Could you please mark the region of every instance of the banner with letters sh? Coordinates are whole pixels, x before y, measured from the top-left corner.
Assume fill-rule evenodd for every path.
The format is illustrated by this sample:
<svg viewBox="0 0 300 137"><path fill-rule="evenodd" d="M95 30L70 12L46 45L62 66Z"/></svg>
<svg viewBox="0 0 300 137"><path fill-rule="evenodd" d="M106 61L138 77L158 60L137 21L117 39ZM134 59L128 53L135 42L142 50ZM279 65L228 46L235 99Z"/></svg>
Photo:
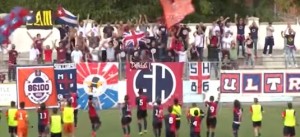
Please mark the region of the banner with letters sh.
<svg viewBox="0 0 300 137"><path fill-rule="evenodd" d="M52 10L37 10L39 11L35 11L30 15L31 19L28 21L26 25L27 29L52 29L53 27L53 23L54 19L53 18L53 14Z"/></svg>
<svg viewBox="0 0 300 137"><path fill-rule="evenodd" d="M286 93L290 94L295 93L297 94L300 93L300 72L296 70L231 70L225 71L225 70L221 72L220 89L221 93L243 93L241 94L249 93L264 94L277 93L275 94L282 93Z"/></svg>
<svg viewBox="0 0 300 137"><path fill-rule="evenodd" d="M189 65L189 74L190 88L191 92L197 93L198 94L202 94L203 92L207 92L209 90L210 72L210 63L208 62L190 62Z"/></svg>

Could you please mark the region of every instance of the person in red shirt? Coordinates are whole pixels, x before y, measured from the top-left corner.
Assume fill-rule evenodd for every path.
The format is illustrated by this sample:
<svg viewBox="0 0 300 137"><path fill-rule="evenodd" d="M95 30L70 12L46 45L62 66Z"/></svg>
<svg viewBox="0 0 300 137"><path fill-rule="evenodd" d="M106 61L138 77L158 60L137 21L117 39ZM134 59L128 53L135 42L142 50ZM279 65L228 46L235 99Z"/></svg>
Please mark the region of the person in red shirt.
<svg viewBox="0 0 300 137"><path fill-rule="evenodd" d="M64 46L63 42L61 41L60 40L59 45L57 48L54 43L53 48L56 48L57 54L57 61L55 62L60 63L65 63L66 62L66 58L67 48L65 47Z"/></svg>
<svg viewBox="0 0 300 137"><path fill-rule="evenodd" d="M190 119L190 129L191 127L190 132L190 137L200 137L201 125L202 117L203 119L204 115L200 115L199 113L202 113L197 110L194 111L194 117L193 115Z"/></svg>
<svg viewBox="0 0 300 137"><path fill-rule="evenodd" d="M15 45L13 44L11 48L11 50L9 50L8 55L9 53L8 62L8 80L11 81L15 81L16 79L16 69L17 61L18 53L15 49Z"/></svg>
<svg viewBox="0 0 300 137"><path fill-rule="evenodd" d="M130 129L130 124L132 120L132 116L129 100L129 96L127 95L125 95L124 100L124 102L121 107L121 122L124 135L124 137L129 137L130 135L131 130Z"/></svg>
<svg viewBox="0 0 300 137"><path fill-rule="evenodd" d="M156 104L153 108L153 126L155 137L160 137L161 135L162 124L163 118L163 107L161 105L161 101L159 98L156 102Z"/></svg>
<svg viewBox="0 0 300 137"><path fill-rule="evenodd" d="M215 130L217 122L217 112L219 99L220 95L219 94L218 100L215 101L214 98L214 96L210 96L209 101L205 102L206 105L208 109L207 112L207 117L206 122L208 130L207 131L207 137L210 137L211 134L211 137L214 137L215 135Z"/></svg>
<svg viewBox="0 0 300 137"><path fill-rule="evenodd" d="M42 61L43 57L43 44L45 40L46 40L52 35L53 31L52 31L44 38L41 37L41 34L37 34L36 37L32 37L30 33L27 31L28 36L30 37L37 47L37 48L39 51L40 52L38 62L40 63Z"/></svg>
<svg viewBox="0 0 300 137"><path fill-rule="evenodd" d="M37 111L38 115L38 127L39 137L46 137L48 133L47 129L48 131L49 119L49 113L46 107L46 105L47 104L43 103L41 105L40 103L40 107Z"/></svg>
<svg viewBox="0 0 300 137"><path fill-rule="evenodd" d="M44 59L44 63L48 64L52 63L52 55L53 51L48 44L44 50L45 58Z"/></svg>
<svg viewBox="0 0 300 137"><path fill-rule="evenodd" d="M136 97L137 113L138 122L139 134L141 135L145 133L147 133L147 108L148 100L146 95L143 95L143 89L139 89L138 94L139 92L139 97ZM144 122L144 132L142 132L142 119Z"/></svg>
<svg viewBox="0 0 300 137"><path fill-rule="evenodd" d="M174 107L170 106L168 108L168 115L167 113L164 117L165 125L165 129L166 137L175 137L176 129L176 115L174 114L172 114L173 108Z"/></svg>
<svg viewBox="0 0 300 137"><path fill-rule="evenodd" d="M88 98L88 111L92 127L92 137L96 137L96 131L100 128L101 124L101 122L98 116L96 111L95 104L93 101L93 97L91 94Z"/></svg>
<svg viewBox="0 0 300 137"><path fill-rule="evenodd" d="M78 96L76 92L71 92L70 94L70 98L69 98L72 104L72 106L74 109L74 121L75 127L77 127L78 117Z"/></svg>
<svg viewBox="0 0 300 137"><path fill-rule="evenodd" d="M17 110L15 117L15 118L18 122L17 129L17 136L20 137L27 137L28 133L28 124L29 126L28 118L28 114L26 110L24 110L25 106L25 102L20 102L20 108L22 109Z"/></svg>

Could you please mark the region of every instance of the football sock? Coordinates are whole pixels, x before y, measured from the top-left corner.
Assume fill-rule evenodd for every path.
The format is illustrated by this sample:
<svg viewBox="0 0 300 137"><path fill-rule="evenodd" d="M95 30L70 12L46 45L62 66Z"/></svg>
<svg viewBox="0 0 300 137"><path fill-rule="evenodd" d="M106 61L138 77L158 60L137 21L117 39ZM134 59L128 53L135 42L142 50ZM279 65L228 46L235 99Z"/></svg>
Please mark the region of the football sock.
<svg viewBox="0 0 300 137"><path fill-rule="evenodd" d="M214 137L215 133L213 131L211 134L211 137Z"/></svg>
<svg viewBox="0 0 300 137"><path fill-rule="evenodd" d="M161 137L161 128L159 128L158 131L158 137Z"/></svg>
<svg viewBox="0 0 300 137"><path fill-rule="evenodd" d="M207 137L210 137L210 132L208 130L206 133Z"/></svg>
<svg viewBox="0 0 300 137"><path fill-rule="evenodd" d="M127 125L127 134L130 134L131 130L130 125Z"/></svg>
<svg viewBox="0 0 300 137"><path fill-rule="evenodd" d="M238 137L238 132L236 131L233 132L234 136L234 137Z"/></svg>
<svg viewBox="0 0 300 137"><path fill-rule="evenodd" d="M11 134L11 137L15 137L14 134Z"/></svg>
<svg viewBox="0 0 300 137"><path fill-rule="evenodd" d="M147 130L147 119L144 119L144 130Z"/></svg>
<svg viewBox="0 0 300 137"><path fill-rule="evenodd" d="M138 126L139 132L142 132L142 124L140 123L138 123Z"/></svg>
<svg viewBox="0 0 300 137"><path fill-rule="evenodd" d="M154 129L154 133L155 137L158 137L158 129Z"/></svg>
<svg viewBox="0 0 300 137"><path fill-rule="evenodd" d="M125 127L122 127L124 135L125 134L126 135L127 134L126 129Z"/></svg>

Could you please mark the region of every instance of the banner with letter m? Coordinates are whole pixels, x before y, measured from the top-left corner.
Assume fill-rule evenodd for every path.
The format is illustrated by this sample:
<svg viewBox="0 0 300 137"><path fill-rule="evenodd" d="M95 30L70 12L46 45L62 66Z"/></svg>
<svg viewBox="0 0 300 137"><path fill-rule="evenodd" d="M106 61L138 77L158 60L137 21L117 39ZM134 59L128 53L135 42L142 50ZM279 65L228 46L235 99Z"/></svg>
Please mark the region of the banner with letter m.
<svg viewBox="0 0 300 137"><path fill-rule="evenodd" d="M63 64L54 64L54 70L56 89L59 101L64 96L70 96L68 95L72 92L77 92L77 81L76 64L74 63L67 63Z"/></svg>

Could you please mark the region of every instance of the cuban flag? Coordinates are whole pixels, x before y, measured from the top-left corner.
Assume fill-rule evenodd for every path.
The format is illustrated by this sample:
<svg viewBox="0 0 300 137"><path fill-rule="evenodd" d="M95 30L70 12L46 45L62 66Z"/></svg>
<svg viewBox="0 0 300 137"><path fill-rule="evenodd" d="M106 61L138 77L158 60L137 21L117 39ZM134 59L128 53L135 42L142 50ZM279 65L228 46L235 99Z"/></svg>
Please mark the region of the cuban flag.
<svg viewBox="0 0 300 137"><path fill-rule="evenodd" d="M123 35L123 43L126 49L127 48L134 48L132 47L137 46L143 44L145 44L146 43L144 39L145 35L145 33L141 31L137 31L129 30L131 31L124 32Z"/></svg>
<svg viewBox="0 0 300 137"><path fill-rule="evenodd" d="M78 25L77 17L73 14L67 10L60 6L59 6L57 11L57 15L56 22L58 24L66 25L75 27L76 26Z"/></svg>

